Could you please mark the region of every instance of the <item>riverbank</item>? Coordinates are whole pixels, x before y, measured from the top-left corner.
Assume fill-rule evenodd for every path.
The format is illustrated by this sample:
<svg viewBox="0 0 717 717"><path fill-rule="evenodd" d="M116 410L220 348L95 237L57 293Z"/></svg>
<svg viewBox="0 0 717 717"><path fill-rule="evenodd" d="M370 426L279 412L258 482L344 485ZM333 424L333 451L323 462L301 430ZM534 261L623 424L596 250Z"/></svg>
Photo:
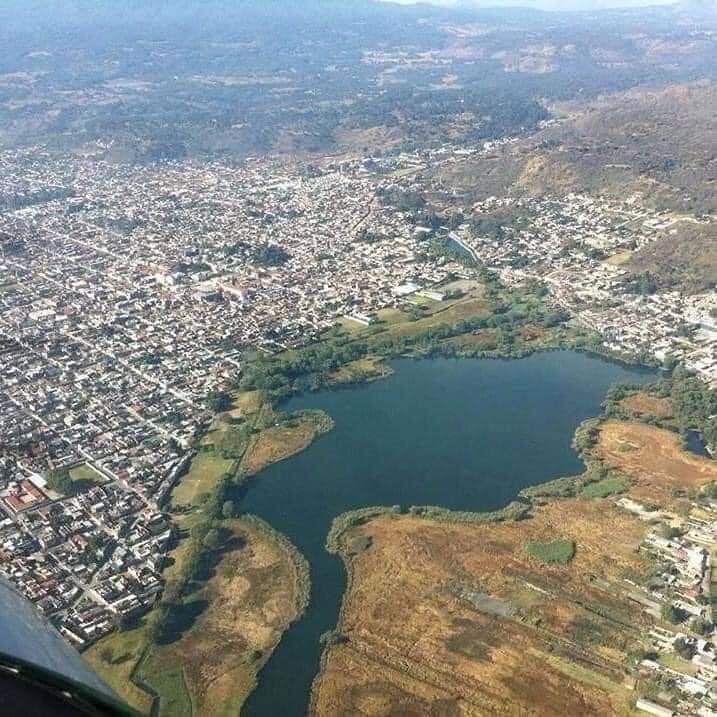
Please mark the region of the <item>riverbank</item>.
<svg viewBox="0 0 717 717"><path fill-rule="evenodd" d="M218 417L202 441L198 451L173 490L168 506L176 531L176 541L163 572L165 587L161 602L133 626L107 636L84 653L85 660L132 706L144 714L183 715L235 714L256 684L258 673L270 657L286 628L302 615L310 598L309 566L294 545L258 517L244 514L234 518L239 507L229 495L248 478L242 461L259 447L260 457L249 459L261 468L308 445L316 438L332 429L331 418L316 410L290 414L278 412L248 393L236 396L231 409Z"/></svg>
<svg viewBox="0 0 717 717"><path fill-rule="evenodd" d="M99 674L108 675L115 689L131 705L146 713L157 711L164 715L234 715L255 685L258 672L269 658L286 627L302 614L309 596L308 567L296 550L261 521L251 516L223 521L222 528L227 531L223 544L204 558L206 578L184 595L170 634L158 640L150 636L151 613L136 629L117 633L100 642L86 657Z"/></svg>
<svg viewBox="0 0 717 717"><path fill-rule="evenodd" d="M332 642L347 577L339 561L325 550L332 519L349 509L364 519L367 506L381 500L393 512L394 502L445 521L458 519L467 525L486 518L484 511L495 513L489 518L508 517L509 511L494 512L509 504L523 487L548 480L556 472L578 472L581 467L570 447L570 436L582 419L599 411L602 399L613 381L644 381L649 374L574 352L542 352L520 361L435 359L431 361L397 360L392 378L347 392L330 390L294 398L286 407L292 410L317 407L334 417L337 428L308 450L271 467L250 484L243 505L289 536L311 563L314 597L305 617L288 631L260 677L259 686L247 702L246 715L304 714L322 652L319 640ZM363 543L359 539L353 549L360 551Z"/></svg>
<svg viewBox="0 0 717 717"><path fill-rule="evenodd" d="M237 509L243 510L244 497L254 491L252 477L278 461L295 460L319 437L333 428L332 411L314 411L308 405L299 412L279 410L276 406L285 397L327 386L333 388L359 383L368 384L391 375L393 370L385 361L392 356L407 354L416 358L445 355L493 357L519 357L567 346L589 351L593 343L589 334L564 327L543 303L539 289L518 294L489 283L473 282L464 295L441 302L428 301L416 310L382 312L380 324L350 331L338 328L327 333L322 342L312 347L290 351L275 357L259 359L250 365L230 409L219 415L205 437L187 475L180 480L173 493L170 506L183 537L172 555L174 563L166 574L169 589L175 575L180 573L186 556L192 557L188 537L206 505L221 503L215 492L221 487L221 498L233 498ZM189 693L184 676L169 685L158 672L153 678L166 693ZM278 506L303 504L298 494L292 501L285 496L276 499ZM253 664L257 672L276 644L262 650L262 658ZM124 663L116 665L119 685L126 677ZM132 654L136 659L147 639L140 637ZM430 509L433 515L448 515L440 509ZM148 672L144 668L130 674L141 682L137 673ZM177 704L193 703L186 696ZM363 504L370 504L376 497L366 499ZM320 535L322 551L325 534ZM331 607L324 610L331 616ZM292 616L286 616L287 626Z"/></svg>

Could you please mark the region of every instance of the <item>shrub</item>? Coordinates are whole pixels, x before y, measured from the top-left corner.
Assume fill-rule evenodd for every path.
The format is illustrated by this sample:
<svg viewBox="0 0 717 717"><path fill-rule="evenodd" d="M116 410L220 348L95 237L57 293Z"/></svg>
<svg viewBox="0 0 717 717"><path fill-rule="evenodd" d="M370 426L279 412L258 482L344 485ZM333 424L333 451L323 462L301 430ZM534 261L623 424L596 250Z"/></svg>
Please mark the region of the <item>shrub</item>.
<svg viewBox="0 0 717 717"><path fill-rule="evenodd" d="M696 653L696 648L694 644L682 637L678 637L673 644L674 649L677 654L684 659L691 660Z"/></svg>
<svg viewBox="0 0 717 717"><path fill-rule="evenodd" d="M705 635L709 633L712 629L712 624L704 619L700 617L695 617L690 623L690 627L692 631L700 635Z"/></svg>
<svg viewBox="0 0 717 717"><path fill-rule="evenodd" d="M685 612L669 602L662 606L661 615L664 620L672 624L677 624L681 623L685 620L686 616Z"/></svg>
<svg viewBox="0 0 717 717"><path fill-rule="evenodd" d="M51 490L64 495L71 495L73 492L73 481L66 469L52 470L47 478L47 487Z"/></svg>

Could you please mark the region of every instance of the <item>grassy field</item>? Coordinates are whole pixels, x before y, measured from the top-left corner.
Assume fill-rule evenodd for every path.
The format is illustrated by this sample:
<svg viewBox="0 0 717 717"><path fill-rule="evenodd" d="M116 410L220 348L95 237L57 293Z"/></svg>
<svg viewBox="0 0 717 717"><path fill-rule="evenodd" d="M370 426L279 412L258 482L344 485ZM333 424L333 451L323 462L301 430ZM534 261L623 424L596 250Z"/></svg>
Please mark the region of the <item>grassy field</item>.
<svg viewBox="0 0 717 717"><path fill-rule="evenodd" d="M237 393L234 397L233 405L226 413L232 420L238 424L244 421L252 422L262 409L263 403L260 395L258 391L246 391ZM225 433L233 427L230 423L223 420L223 416L216 416L210 428L200 441L203 446L212 446L221 443L221 440Z"/></svg>
<svg viewBox="0 0 717 717"><path fill-rule="evenodd" d="M224 474L232 471L234 461L225 459L209 451L200 451L192 462L189 471L181 479L173 491L171 501L173 505L187 504L192 505L197 504L200 495L211 492Z"/></svg>
<svg viewBox="0 0 717 717"><path fill-rule="evenodd" d="M149 714L152 704L152 696L133 683L131 677L137 663L144 651L146 644L145 630L143 625L135 629L125 632L115 632L102 640L83 653L83 657L90 665L120 697L133 707L144 714Z"/></svg>
<svg viewBox="0 0 717 717"><path fill-rule="evenodd" d="M247 519L237 519L226 524L233 533L226 546L219 551L209 579L198 589L185 597L187 621L171 644L153 647L141 670L141 677L169 699L163 706L162 714L182 716L189 714L203 715L236 714L255 683L257 673L276 645L285 628L297 615L302 605L301 566L295 562L292 551L259 524Z"/></svg>
<svg viewBox="0 0 717 717"><path fill-rule="evenodd" d="M377 323L367 327L347 317L340 319L337 324L354 338L376 334L395 336L407 336L420 333L443 324L450 324L468 318L488 316L490 312L489 305L484 296L485 290L483 285L476 281L456 282L456 287L468 291L462 298L439 301L413 295L406 301L422 311L422 316L416 320L407 311L393 307L380 310L376 313Z"/></svg>
<svg viewBox="0 0 717 717"><path fill-rule="evenodd" d="M345 639L327 648L324 668L314 687L314 704L317 714L359 713L373 715L403 712L421 714L461 706L468 713L505 714L504 706L528 714L631 714L635 683L626 670L631 654L653 620L624 590L625 575L647 580L653 567L638 550L648 526L607 498L623 492L637 501L677 510L685 492L717 480L717 464L684 450L678 434L639 422L607 419L600 425L596 444L586 456L620 472L594 482L577 482L583 489L534 502L528 518L483 525L439 522L426 515L376 516L357 526L347 528L341 539L350 575L338 632ZM485 599L500 601L512 609L506 618L479 610ZM634 407L652 411L668 409L663 403L654 405L640 394ZM664 664L685 666L669 655ZM350 546L360 543L363 549L351 551ZM717 596L717 579L711 588Z"/></svg>
<svg viewBox="0 0 717 717"><path fill-rule="evenodd" d="M669 399L653 396L645 392L638 392L629 396L622 400L621 406L631 412L639 416L651 416L661 419L667 419L672 417L673 413L672 405Z"/></svg>
<svg viewBox="0 0 717 717"><path fill-rule="evenodd" d="M93 468L87 464L82 464L69 470L69 475L72 480L76 482L81 482L87 485L92 484L98 485L106 481L106 478L99 473Z"/></svg>
<svg viewBox="0 0 717 717"><path fill-rule="evenodd" d="M83 653L86 660L126 702L147 715L153 703L152 690L160 695L162 717L236 715L255 684L258 670L264 665L285 630L303 608L308 586L308 572L295 550L260 522L247 517L221 522L231 533L221 548L207 554L205 563L209 573L204 581L190 583L192 589L182 594L178 623L168 644L150 643L145 618L133 630L114 632ZM172 493L170 507L192 508L174 513L173 520L185 535L204 518L201 509L205 495L213 492L225 474L235 471L236 461L223 458L209 449L199 451ZM264 429L257 435L258 451L251 460L263 466L302 448L320 433L331 428L330 419L324 414L306 412L293 416L275 416L285 424ZM254 391L238 394L231 410L233 416L252 422L263 420L269 423L276 418ZM192 551L192 541L183 539L170 551L163 576L167 583L177 582ZM145 692L139 684L148 684L151 690ZM88 476L86 471L80 471L78 479Z"/></svg>
<svg viewBox="0 0 717 717"><path fill-rule="evenodd" d="M678 434L643 423L614 420L608 420L602 424L595 453L607 465L635 479L629 493L642 502L653 503L676 509L684 501L675 496L675 489L689 490L717 480L717 462L694 454L685 450Z"/></svg>
<svg viewBox="0 0 717 717"><path fill-rule="evenodd" d="M621 596L618 587L625 570L640 570L642 565L635 549L645 529L639 520L620 511L614 504L579 498L552 502L535 508L532 518L488 524L447 523L410 515L381 516L348 530L346 544L363 537L371 546L348 557L351 577L338 630L345 640L328 648L325 667L315 685L314 704L316 714L452 714L451 710L467 714L628 714L631 692L623 685L624 673L621 662L628 644L614 618L639 627L643 622L642 609ZM571 561L562 563L536 561L527 553L525 545L539 545L542 553L554 555L555 533L564 536L558 544L563 559L579 545ZM511 617L500 617L475 607L488 597L511 607ZM607 592L595 586L594 576L613 588ZM596 606L588 612L582 604Z"/></svg>
<svg viewBox="0 0 717 717"><path fill-rule="evenodd" d="M581 492L584 497L593 498L605 498L609 496L625 492L630 487L630 481L626 478L617 477L615 478L608 478L586 485Z"/></svg>
<svg viewBox="0 0 717 717"><path fill-rule="evenodd" d="M378 357L369 356L349 363L341 367L331 375L331 379L332 383L339 385L361 381L377 379L390 375L393 371L385 362L382 358Z"/></svg>
<svg viewBox="0 0 717 717"><path fill-rule="evenodd" d="M161 695L161 715L170 717L192 715L235 715L255 684L258 671L269 657L289 623L295 619L302 608L306 583L292 550L255 522L239 518L225 524L232 530L232 536L215 561L208 580L183 598L183 618L177 634L168 644L149 644L144 622L130 631L113 633L85 652L84 657L89 663L126 702L147 715L153 702L151 696L129 678L133 675ZM174 563L164 575L169 580L180 570L188 541L183 541L172 554Z"/></svg>
<svg viewBox="0 0 717 717"><path fill-rule="evenodd" d="M303 419L292 422L287 422L267 428L252 439L241 463L241 471L248 475L254 475L273 463L280 461L304 450L314 441L323 429L320 425L321 421L314 421L308 413ZM323 414L328 421L330 426L330 418Z"/></svg>
<svg viewBox="0 0 717 717"><path fill-rule="evenodd" d="M539 541L529 542L526 546L526 553L544 563L552 563L565 565L571 561L575 554L575 544L574 540L559 539L554 541L544 542Z"/></svg>
<svg viewBox="0 0 717 717"><path fill-rule="evenodd" d="M489 305L484 299L480 298L467 297L456 301L432 302L430 306L424 307L426 315L414 322L409 315L403 312L391 315L391 319L387 321L389 334L396 336L406 336L421 333L444 324L452 324L465 319L476 317L486 317L490 315Z"/></svg>

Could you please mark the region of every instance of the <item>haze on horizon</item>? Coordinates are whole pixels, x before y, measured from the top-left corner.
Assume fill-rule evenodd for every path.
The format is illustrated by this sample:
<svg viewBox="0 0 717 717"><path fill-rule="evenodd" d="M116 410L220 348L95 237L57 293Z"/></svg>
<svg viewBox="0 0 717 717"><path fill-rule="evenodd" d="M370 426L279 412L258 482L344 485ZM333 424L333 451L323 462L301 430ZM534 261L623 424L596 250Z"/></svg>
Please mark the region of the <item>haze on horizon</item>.
<svg viewBox="0 0 717 717"><path fill-rule="evenodd" d="M427 4L447 8L527 8L548 11L587 11L641 7L673 5L678 4L677 0L376 0L382 2L403 5L414 5Z"/></svg>

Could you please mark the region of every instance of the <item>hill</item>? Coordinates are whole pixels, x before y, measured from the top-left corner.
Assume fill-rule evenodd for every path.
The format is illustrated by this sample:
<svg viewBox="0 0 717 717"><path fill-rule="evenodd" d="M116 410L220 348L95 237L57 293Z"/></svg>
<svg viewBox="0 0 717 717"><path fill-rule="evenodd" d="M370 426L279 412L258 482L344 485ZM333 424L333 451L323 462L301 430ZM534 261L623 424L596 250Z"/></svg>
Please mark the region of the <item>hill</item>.
<svg viewBox="0 0 717 717"><path fill-rule="evenodd" d="M717 112L717 83L703 81L652 89L639 88L598 97L588 102L555 104L552 109L560 118L530 137L498 146L493 151L440 170L439 180L464 195L466 202L510 194L563 196L573 192L630 200L666 212L659 240L635 254L624 267L635 272L653 271L660 287L677 286L692 291L713 287L717 278L717 229L712 218L717 210Z"/></svg>

